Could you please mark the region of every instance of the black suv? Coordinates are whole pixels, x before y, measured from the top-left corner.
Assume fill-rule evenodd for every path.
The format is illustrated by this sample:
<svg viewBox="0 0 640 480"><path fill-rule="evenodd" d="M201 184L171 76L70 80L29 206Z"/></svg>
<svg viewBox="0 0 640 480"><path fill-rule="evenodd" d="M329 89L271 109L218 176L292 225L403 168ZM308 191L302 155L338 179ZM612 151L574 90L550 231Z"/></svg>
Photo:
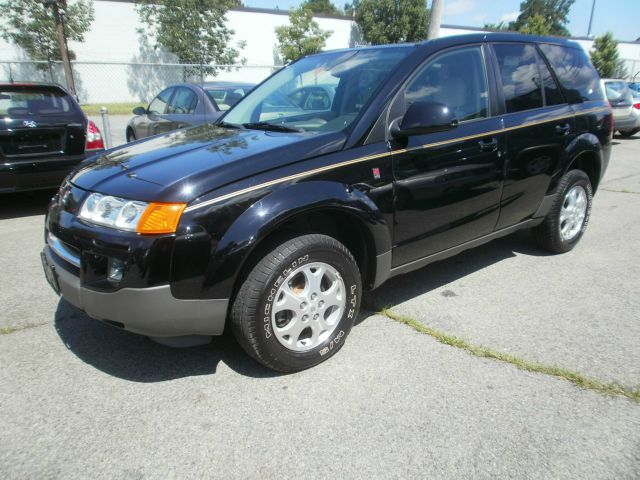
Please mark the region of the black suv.
<svg viewBox="0 0 640 480"><path fill-rule="evenodd" d="M0 83L0 193L29 190L57 188L70 171L82 161L105 149L99 128L87 118L73 97L59 85L30 83Z"/></svg>
<svg viewBox="0 0 640 480"><path fill-rule="evenodd" d="M46 220L46 245L42 256L47 279L64 298L97 320L171 344L189 344L222 332L228 322L246 351L264 365L284 372L308 368L332 356L344 343L358 313L363 290L373 289L393 277L523 228L532 228L542 248L562 253L575 247L587 227L593 195L607 166L611 149L612 113L600 87L597 74L580 46L563 40L511 34L480 34L439 39L425 43L339 50L301 58L264 81L216 122L136 142L110 151L71 174L53 199ZM313 84L329 86L335 93L331 101L308 110L290 107L288 93Z"/></svg>

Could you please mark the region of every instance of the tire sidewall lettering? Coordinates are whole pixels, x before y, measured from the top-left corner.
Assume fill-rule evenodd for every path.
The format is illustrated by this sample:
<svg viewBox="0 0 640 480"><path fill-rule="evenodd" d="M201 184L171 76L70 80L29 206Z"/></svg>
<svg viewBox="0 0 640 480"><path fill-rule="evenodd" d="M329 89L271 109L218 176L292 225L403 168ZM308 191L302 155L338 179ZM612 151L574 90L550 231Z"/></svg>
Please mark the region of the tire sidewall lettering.
<svg viewBox="0 0 640 480"><path fill-rule="evenodd" d="M329 262L324 255L316 255L312 252L298 257L286 265L269 284L262 310L262 337L271 347L295 356L302 357L316 356L324 358L329 354L337 351L339 346L344 343L343 339L347 336L355 318L359 307L359 288L355 278L344 267L343 262ZM273 307L279 287L293 271L311 261L322 261L332 264L339 272L345 284L347 294L345 311L338 324L336 331L322 344L307 352L298 352L287 351L276 338L273 331L272 318Z"/></svg>

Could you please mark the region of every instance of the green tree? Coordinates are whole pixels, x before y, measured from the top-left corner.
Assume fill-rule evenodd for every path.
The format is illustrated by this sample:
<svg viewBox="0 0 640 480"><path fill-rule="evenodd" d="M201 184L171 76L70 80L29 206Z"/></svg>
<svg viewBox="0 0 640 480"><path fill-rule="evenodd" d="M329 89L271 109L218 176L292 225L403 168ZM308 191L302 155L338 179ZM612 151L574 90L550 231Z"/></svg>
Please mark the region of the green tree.
<svg viewBox="0 0 640 480"><path fill-rule="evenodd" d="M140 33L150 33L154 38L157 47L163 47L175 55L180 63L203 64L202 73L214 75L221 69L210 64L230 65L238 62L239 50L245 46L240 42L235 49L231 44L234 31L226 26L226 15L229 9L236 7L240 4L237 0L142 0L135 6L139 16L146 29Z"/></svg>
<svg viewBox="0 0 640 480"><path fill-rule="evenodd" d="M349 17L353 17L355 12L359 6L359 0L353 0L353 1L345 3L344 5L343 12L344 10L344 15Z"/></svg>
<svg viewBox="0 0 640 480"><path fill-rule="evenodd" d="M520 3L520 14L515 22L509 23L509 29L527 33L563 36L569 36L570 32L566 27L569 12L575 0L526 0ZM543 28L543 23L547 28Z"/></svg>
<svg viewBox="0 0 640 480"><path fill-rule="evenodd" d="M527 34L538 35L547 35L551 34L551 27L543 16L538 14L534 14L533 16L527 18L525 23L520 27L520 32Z"/></svg>
<svg viewBox="0 0 640 480"><path fill-rule="evenodd" d="M25 51L30 59L38 61L57 61L62 59L61 55L53 12L51 7L46 6L42 0L5 0L0 3L0 11L5 12L0 27L1 36L7 41L13 43ZM68 39L80 42L84 41L84 35L89 29L94 18L93 3L89 0L81 0L71 1L61 0L58 5L63 16L65 33ZM73 51L69 50L69 59L76 59ZM46 69L46 65L40 67Z"/></svg>
<svg viewBox="0 0 640 480"><path fill-rule="evenodd" d="M627 74L623 61L619 57L618 44L610 31L605 34L596 38L593 45L593 49L590 53L591 61L602 78L624 78Z"/></svg>
<svg viewBox="0 0 640 480"><path fill-rule="evenodd" d="M275 29L278 42L278 49L285 63L295 60L303 56L319 52L325 47L326 40L333 32L320 29L318 23L313 20L313 11L307 8L302 8L290 10L290 24L278 27Z"/></svg>
<svg viewBox="0 0 640 480"><path fill-rule="evenodd" d="M338 15L342 13L330 0L305 0L301 5L302 8L307 8L311 10L316 14L327 14Z"/></svg>
<svg viewBox="0 0 640 480"><path fill-rule="evenodd" d="M509 30L509 24L505 22L501 21L497 23L486 23L483 28L498 31Z"/></svg>
<svg viewBox="0 0 640 480"><path fill-rule="evenodd" d="M355 18L364 40L372 44L383 44L420 41L426 38L429 19L429 11L426 6L426 0L360 0L355 7Z"/></svg>

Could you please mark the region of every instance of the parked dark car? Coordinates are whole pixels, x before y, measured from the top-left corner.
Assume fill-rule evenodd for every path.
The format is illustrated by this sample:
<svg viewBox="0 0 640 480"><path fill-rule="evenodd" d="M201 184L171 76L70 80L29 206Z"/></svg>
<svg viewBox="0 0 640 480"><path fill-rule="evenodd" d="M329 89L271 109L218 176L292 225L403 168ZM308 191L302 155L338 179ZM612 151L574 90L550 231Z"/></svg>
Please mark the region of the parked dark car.
<svg viewBox="0 0 640 480"><path fill-rule="evenodd" d="M0 193L42 189L57 188L68 173L86 158L105 149L99 129L93 122L89 121L73 97L63 88L55 84L9 83L0 85Z"/></svg>
<svg viewBox="0 0 640 480"><path fill-rule="evenodd" d="M610 160L613 115L589 59L577 44L561 39L501 33L448 37L424 43L339 50L306 57L283 68L253 90L214 125L193 127L116 149L70 175L50 205L45 228L44 270L56 292L95 319L169 343L187 344L231 328L246 351L262 364L279 371L297 371L326 360L342 347L358 313L363 290L372 290L391 278L521 229L532 227L540 247L557 254L574 248L587 228L593 195ZM317 83L336 84L331 109L309 112L284 110L279 117L262 110L276 94L286 98L294 89Z"/></svg>
<svg viewBox="0 0 640 480"><path fill-rule="evenodd" d="M130 120L126 129L126 138L128 142L154 135L188 127L215 121L227 110L241 99L253 88L255 84L231 82L207 82L203 84L194 84L188 83L173 85L160 92L147 107L137 107L131 112L137 115Z"/></svg>
<svg viewBox="0 0 640 480"><path fill-rule="evenodd" d="M640 83L633 81L632 82L628 82L628 84L629 88L635 92L640 93Z"/></svg>

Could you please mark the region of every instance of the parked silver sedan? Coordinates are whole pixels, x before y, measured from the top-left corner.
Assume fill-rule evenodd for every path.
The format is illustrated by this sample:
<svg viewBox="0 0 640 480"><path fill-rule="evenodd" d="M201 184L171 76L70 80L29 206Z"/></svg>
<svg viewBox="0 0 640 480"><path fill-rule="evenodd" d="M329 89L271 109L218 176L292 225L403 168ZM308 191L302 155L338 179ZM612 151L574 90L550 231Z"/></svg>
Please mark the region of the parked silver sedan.
<svg viewBox="0 0 640 480"><path fill-rule="evenodd" d="M134 116L129 122L126 129L126 138L128 142L186 127L215 121L218 117L241 99L255 86L249 83L227 82L208 82L203 84L186 83L173 85L160 92L150 103L147 107L140 106L133 109Z"/></svg>

